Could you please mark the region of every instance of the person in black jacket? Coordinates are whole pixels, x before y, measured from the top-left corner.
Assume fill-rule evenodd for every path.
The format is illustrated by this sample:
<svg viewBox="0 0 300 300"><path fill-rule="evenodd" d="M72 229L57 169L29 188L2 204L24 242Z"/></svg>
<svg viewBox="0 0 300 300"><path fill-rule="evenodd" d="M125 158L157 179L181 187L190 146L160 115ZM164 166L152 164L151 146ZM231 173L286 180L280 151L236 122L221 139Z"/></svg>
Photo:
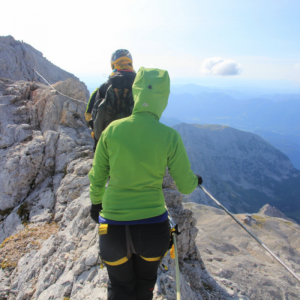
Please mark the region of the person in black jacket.
<svg viewBox="0 0 300 300"><path fill-rule="evenodd" d="M88 102L85 114L86 121L88 122L89 126L92 130L92 136L94 139L94 152L98 141L94 135L94 123L92 119L92 110L97 100L105 98L107 90L112 84L114 88L123 89L131 89L136 75L135 71L133 70L132 59L131 53L125 49L119 49L112 54L111 61L111 66L113 71L106 82L104 83L92 93L90 98Z"/></svg>

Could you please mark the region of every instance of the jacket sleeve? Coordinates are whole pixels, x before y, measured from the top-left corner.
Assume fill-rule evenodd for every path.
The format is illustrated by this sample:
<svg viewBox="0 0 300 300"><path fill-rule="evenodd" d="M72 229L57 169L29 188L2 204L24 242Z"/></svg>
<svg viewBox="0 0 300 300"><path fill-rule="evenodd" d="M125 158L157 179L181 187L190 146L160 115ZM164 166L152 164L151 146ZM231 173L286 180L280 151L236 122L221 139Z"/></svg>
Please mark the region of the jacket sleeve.
<svg viewBox="0 0 300 300"><path fill-rule="evenodd" d="M92 204L97 204L102 203L102 199L104 194L105 188L106 183L108 178L110 169L109 164L109 159L106 142L105 141L105 136L101 134L101 137L97 145L97 146L93 163L92 168L89 173L90 187L90 197Z"/></svg>
<svg viewBox="0 0 300 300"><path fill-rule="evenodd" d="M186 152L186 150L180 135L176 131L176 138L173 144L173 148L171 154L168 158L167 166L168 166L171 177L172 176L179 191L184 194L189 194L194 191L198 184L198 180L192 171L190 162Z"/></svg>

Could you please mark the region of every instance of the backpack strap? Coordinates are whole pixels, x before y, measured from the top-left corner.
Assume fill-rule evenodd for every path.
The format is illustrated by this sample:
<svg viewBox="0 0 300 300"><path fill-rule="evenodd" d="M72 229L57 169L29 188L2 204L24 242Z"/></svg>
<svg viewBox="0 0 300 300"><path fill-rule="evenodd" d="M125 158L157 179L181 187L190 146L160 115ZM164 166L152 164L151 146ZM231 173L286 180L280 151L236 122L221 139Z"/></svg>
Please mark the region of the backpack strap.
<svg viewBox="0 0 300 300"><path fill-rule="evenodd" d="M125 87L123 97L125 99L129 90L130 89L126 89Z"/></svg>
<svg viewBox="0 0 300 300"><path fill-rule="evenodd" d="M118 88L113 88L114 91L117 98L118 99L117 103L118 105L120 101L120 97L118 92Z"/></svg>

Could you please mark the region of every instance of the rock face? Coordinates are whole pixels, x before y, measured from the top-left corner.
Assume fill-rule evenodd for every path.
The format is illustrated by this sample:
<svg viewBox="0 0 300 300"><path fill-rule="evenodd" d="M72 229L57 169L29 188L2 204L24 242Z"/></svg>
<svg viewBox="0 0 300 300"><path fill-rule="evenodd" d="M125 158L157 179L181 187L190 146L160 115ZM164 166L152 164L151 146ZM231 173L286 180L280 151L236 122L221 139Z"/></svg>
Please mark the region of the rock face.
<svg viewBox="0 0 300 300"><path fill-rule="evenodd" d="M295 221L289 218L283 213L275 207L270 206L272 205L267 204L263 206L258 213L259 214L261 214L267 216L275 217L285 219L290 221L295 222Z"/></svg>
<svg viewBox="0 0 300 300"><path fill-rule="evenodd" d="M99 269L98 251L99 253L97 226L88 215L90 206L88 172L91 167L92 159L85 158L75 160L69 164L66 175L62 180L56 195L66 192L65 199L66 206L62 217L59 222L60 230L45 241L39 250L29 248L29 252L20 259L16 269L8 267L1 271L1 283L2 299L45 299L61 299L66 296L72 299L106 299L107 271ZM183 208L181 203L182 195L176 190L172 189L174 184L167 174L164 184L164 193L169 209L174 221L178 222L181 233L178 239L178 247L181 275L180 273L182 299L196 300L205 299L238 299L237 293L217 283L206 270L195 243L195 239L198 231L195 227L195 221L190 210ZM168 268L168 272L161 266L159 270L154 299L176 299L176 290L174 262L168 254L162 261ZM61 215L61 210L57 213Z"/></svg>
<svg viewBox="0 0 300 300"><path fill-rule="evenodd" d="M203 177L203 185L224 205L233 212L257 212L264 204L269 203L277 207L288 216L300 222L300 171L296 170L288 158L278 150L265 141L257 135L232 128L224 126L214 125L197 125L181 124L174 127L181 135L186 148L192 166L192 170ZM185 201L192 201L207 205L213 205L211 200L206 196L202 190L198 189L188 197L185 197Z"/></svg>
<svg viewBox="0 0 300 300"><path fill-rule="evenodd" d="M207 269L213 274L215 280L231 288L235 291L239 291L244 297L251 299L277 299L283 300L287 299L292 300L300 299L300 289L299 282L235 222L223 210L194 203L186 203L183 208L192 210L197 221L196 227L199 231L195 241L197 245ZM271 217L260 214L252 214L252 219L255 221L244 225L262 241L289 267L300 277L300 226L294 223L281 218ZM246 216L241 214L235 216L241 220Z"/></svg>
<svg viewBox="0 0 300 300"><path fill-rule="evenodd" d="M30 213L27 218L29 222L51 221L56 210L61 208L56 202L56 194L60 181L65 175L68 164L75 159L91 155L93 141L85 123L84 114L87 99L86 98L87 91L85 85L74 79L69 79L63 82L59 82L54 86L59 90L64 90L67 95L78 100L71 100L42 84L22 81L14 82L1 78L0 83L0 121L0 166L1 170L0 177L2 184L0 188L1 199L0 204L1 220L6 219L0 225L0 242L22 227L22 223L17 213L24 219L24 209L20 209L20 205L26 205Z"/></svg>
<svg viewBox="0 0 300 300"><path fill-rule="evenodd" d="M99 269L99 251L97 226L89 215L90 206L88 173L91 168L93 159L93 141L84 120L84 113L86 104L85 87L73 78L56 84L56 88L72 98L77 97L78 102L62 96L43 84L21 81L1 80L1 137L1 183L1 228L0 239L2 243L0 279L0 299L36 299L41 300L70 298L71 299L106 299L106 289L108 277L106 269ZM196 300L205 299L238 299L238 293L216 282L205 268L195 242L198 231L195 227L196 222L191 211L182 207L182 196L177 190L172 178L167 174L164 180L163 189L167 205L173 218L179 225L178 249L181 273L180 275L182 299ZM169 269L159 268L154 299L176 299L175 263L168 254L162 261Z"/></svg>
<svg viewBox="0 0 300 300"><path fill-rule="evenodd" d="M32 70L35 69L51 84L71 78L77 79L74 75L63 70L53 64L46 59L40 51L38 51L28 44L16 40L11 36L0 36L0 77L15 80L36 81L44 83L43 79Z"/></svg>
<svg viewBox="0 0 300 300"><path fill-rule="evenodd" d="M69 97L63 96L48 86L38 82L25 80L16 81L0 78L0 179L2 183L0 187L0 241L1 245L0 264L0 300L28 300L69 299L73 300L106 299L106 290L108 278L106 269L99 268L99 251L97 226L89 216L90 207L88 174L93 162L93 140L86 125L84 117L88 92L84 84L72 78L57 82L53 87ZM167 172L163 184L163 193L170 213L182 233L178 237L178 251L180 270L181 296L185 300L251 299L256 287L252 287L252 294L247 292L250 288L238 287L234 280L227 280L232 273L226 271L215 274L216 280L206 269L196 243L202 236L198 236L199 227L191 209L182 205L183 195L179 193L172 178ZM176 298L175 264L168 254L162 261L167 268L159 267L157 283L154 293L154 300L172 300ZM297 175L283 163L283 172L276 175L278 180ZM287 296L291 297L298 291L295 287ZM298 264L297 258L292 258L293 263ZM292 248L288 248L294 254L298 254ZM218 241L216 249L222 241ZM225 229L220 227L219 232ZM272 194L272 190L266 192Z"/></svg>

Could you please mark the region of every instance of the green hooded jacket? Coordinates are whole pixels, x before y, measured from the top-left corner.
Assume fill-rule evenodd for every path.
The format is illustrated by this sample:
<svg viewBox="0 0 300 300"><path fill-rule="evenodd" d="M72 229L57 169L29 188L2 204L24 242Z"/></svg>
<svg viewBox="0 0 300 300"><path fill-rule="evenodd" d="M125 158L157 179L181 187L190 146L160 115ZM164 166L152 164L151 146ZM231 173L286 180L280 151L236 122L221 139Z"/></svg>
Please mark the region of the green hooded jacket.
<svg viewBox="0 0 300 300"><path fill-rule="evenodd" d="M98 204L102 202L101 216L107 219L121 221L139 220L162 215L166 210L164 196L162 190L162 183L167 165L170 173L174 179L179 191L184 194L190 194L197 186L198 180L191 170L189 160L182 139L177 131L159 122L162 113L167 106L170 89L170 79L167 71L156 69L149 69L141 67L137 75L133 87L134 108L131 116L112 122L103 132L97 146L92 168L89 173L90 185L90 197L93 204ZM106 191L105 186L108 176L111 176Z"/></svg>

